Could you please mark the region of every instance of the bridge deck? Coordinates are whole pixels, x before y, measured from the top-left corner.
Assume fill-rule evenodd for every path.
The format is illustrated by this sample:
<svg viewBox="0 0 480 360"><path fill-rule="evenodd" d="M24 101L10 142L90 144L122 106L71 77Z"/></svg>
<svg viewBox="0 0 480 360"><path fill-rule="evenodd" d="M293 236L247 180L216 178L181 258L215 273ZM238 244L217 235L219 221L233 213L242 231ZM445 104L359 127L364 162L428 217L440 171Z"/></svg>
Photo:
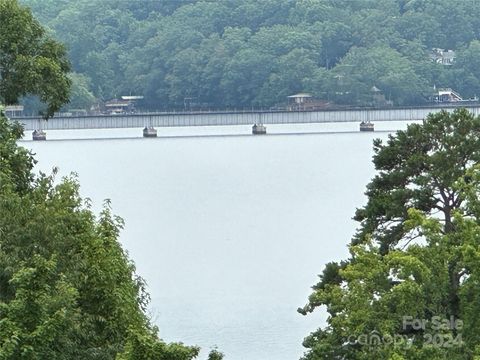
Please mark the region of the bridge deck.
<svg viewBox="0 0 480 360"><path fill-rule="evenodd" d="M412 108L366 109L315 111L282 111L218 112L180 113L161 113L118 115L103 115L71 117L54 117L45 122L39 118L23 117L13 119L22 123L27 131L38 129L49 130L94 129L125 128L142 128L146 126L161 127L202 126L251 125L256 123L271 124L318 123L374 121L417 121L422 120L430 113L439 112L442 107L418 107ZM480 115L480 105L463 106L476 115ZM442 109L450 112L457 108L450 106Z"/></svg>

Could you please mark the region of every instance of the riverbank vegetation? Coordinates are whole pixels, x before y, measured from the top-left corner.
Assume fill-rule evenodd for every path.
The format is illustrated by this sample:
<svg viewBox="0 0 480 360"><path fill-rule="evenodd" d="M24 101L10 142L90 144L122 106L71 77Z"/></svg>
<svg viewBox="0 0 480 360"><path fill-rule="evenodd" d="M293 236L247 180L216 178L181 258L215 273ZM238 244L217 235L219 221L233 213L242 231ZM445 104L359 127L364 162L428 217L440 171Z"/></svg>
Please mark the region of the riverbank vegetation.
<svg viewBox="0 0 480 360"><path fill-rule="evenodd" d="M59 0L22 0L57 38L66 44L74 72L72 108L77 108L124 95L140 95L145 97L144 106L154 109L165 109L271 107L286 102L287 96L300 92L308 92L319 98L339 104L370 105L377 94L371 89L379 89L389 105L418 105L431 100L437 88L453 88L465 99L480 95L480 32L480 2L473 0L229 0L209 1L180 0L172 1ZM454 51L454 55L441 55L441 49Z"/></svg>
<svg viewBox="0 0 480 360"><path fill-rule="evenodd" d="M68 76L70 66L65 47L53 39L33 16L29 10L18 5L16 1L1 0L0 5L0 104L14 104L20 96L35 94L44 105L41 108L45 117L49 117L69 100L71 82Z"/></svg>
<svg viewBox="0 0 480 360"><path fill-rule="evenodd" d="M56 180L56 169L51 175L34 173L35 159L31 153L16 143L24 135L21 125L8 121L0 107L0 358L5 360L64 359L144 360L149 359L166 359L189 360L197 356L199 349L178 344L167 344L158 337L158 330L145 314L149 298L143 280L136 274L134 265L120 245L118 238L123 225L122 219L112 214L109 202L105 202L103 209L97 217L92 211L90 202L79 195L79 185L74 175ZM47 116L60 107L68 98L70 83L67 76L69 65L63 46L48 35L27 9L18 5L16 0L0 0L0 103L14 103L16 98L27 93L37 95L44 103Z"/></svg>
<svg viewBox="0 0 480 360"><path fill-rule="evenodd" d="M118 237L123 224L122 220L111 213L110 205L107 201L99 217L93 214L89 201L81 198L79 194L79 184L73 175L60 180L55 178L55 171L50 175L41 174L37 177L32 171L35 161L30 153L16 144L23 132L20 126L11 124L0 113L0 359L112 359L125 360L170 359L188 360L197 356L199 349L178 344L166 344L158 338L157 329L149 320L145 313L149 298L142 279L136 275L134 265L120 245Z"/></svg>
<svg viewBox="0 0 480 360"><path fill-rule="evenodd" d="M334 359L478 359L480 355L480 325L478 321L480 277L480 120L463 108L451 114L444 112L431 115L421 124L410 124L408 129L390 136L387 142L376 140L374 144L374 162L377 173L366 189L367 204L356 211L355 220L359 222L359 227L349 246L351 258L327 264L307 304L300 312L306 314L320 307L325 307L329 315L327 325L306 338L304 345L309 349L303 360Z"/></svg>
<svg viewBox="0 0 480 360"><path fill-rule="evenodd" d="M68 76L67 52L16 0L0 0L0 102L11 103L24 94L37 95L44 104L47 117L66 103L72 82L74 101L91 101L127 92L144 95L149 106L185 106L185 100L217 106L272 106L294 91L308 91L347 104L368 103L367 92L375 85L397 104L414 104L427 97L431 85L452 86L468 95L477 94L480 74L476 63L480 46L477 40L479 5L472 1L415 0L299 1L137 2L48 0L24 0L35 8L37 16L68 43L75 74ZM452 113L440 112L389 137L386 142L375 140L373 160L377 173L366 189L367 204L354 213L360 227L349 245L350 258L327 264L301 313L307 314L323 306L329 314L326 326L306 337L304 360L335 359L433 359L467 360L480 358L480 291L480 119L461 108ZM198 356L199 348L163 342L145 312L149 300L145 285L117 239L123 223L106 202L99 216L93 214L89 201L80 197L78 181L72 176L56 180L56 173L35 175L33 155L17 144L24 130L8 121L0 110L0 359L108 359L129 360L162 359L190 360ZM428 54L432 48L454 49L459 55L454 63L446 65L432 61ZM223 354L213 349L209 359L222 359Z"/></svg>

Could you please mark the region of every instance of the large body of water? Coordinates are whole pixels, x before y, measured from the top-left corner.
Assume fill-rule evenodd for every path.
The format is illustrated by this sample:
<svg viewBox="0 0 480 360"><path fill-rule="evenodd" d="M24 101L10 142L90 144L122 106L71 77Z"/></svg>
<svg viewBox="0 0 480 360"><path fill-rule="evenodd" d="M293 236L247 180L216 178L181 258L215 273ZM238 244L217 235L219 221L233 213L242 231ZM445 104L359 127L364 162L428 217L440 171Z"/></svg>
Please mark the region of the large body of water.
<svg viewBox="0 0 480 360"><path fill-rule="evenodd" d="M138 273L146 279L152 299L150 310L164 340L202 346L204 350L199 358L204 360L209 349L216 346L226 355L226 360L296 360L303 354L302 340L309 333L324 324L326 313L319 311L305 318L295 311L306 303L310 291L325 263L348 256L347 245L357 225L351 220L355 208L364 205L364 187L374 173L371 162L373 137L385 138L387 133L356 133L358 124L322 125L269 127L269 132L322 131L352 130L348 133L301 135L202 137L182 137L197 134L249 134L250 127L222 128L159 129L159 135L182 136L156 139L131 138L141 134L141 129L97 132L48 132L49 139L65 139L60 141L34 142L26 141L21 144L32 149L39 161L37 169L48 172L56 165L64 176L75 171L80 178L82 195L92 199L98 211L105 198L111 199L115 213L123 217L127 223L120 239L137 265ZM383 123L386 129L404 128L404 124ZM74 136L84 140L65 140ZM86 139L97 136L103 140Z"/></svg>

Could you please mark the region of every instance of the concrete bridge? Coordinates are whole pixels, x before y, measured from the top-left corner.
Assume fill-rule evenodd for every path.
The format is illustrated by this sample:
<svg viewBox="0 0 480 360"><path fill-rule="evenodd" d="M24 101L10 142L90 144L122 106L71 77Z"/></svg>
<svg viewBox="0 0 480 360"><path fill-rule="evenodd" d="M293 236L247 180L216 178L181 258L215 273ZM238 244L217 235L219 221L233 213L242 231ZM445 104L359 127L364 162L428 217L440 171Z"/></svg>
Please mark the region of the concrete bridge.
<svg viewBox="0 0 480 360"><path fill-rule="evenodd" d="M45 121L37 117L19 117L14 119L24 125L26 131L34 131L34 136L39 135L36 140L44 140L45 131L52 130L95 129L124 128L144 128L143 136L148 137L156 136L156 127L214 126L251 125L262 125L253 128L255 134L255 129L259 129L259 133L265 133L266 129L265 125L272 124L319 123L354 122L407 121L417 121L422 120L429 114L445 110L451 112L457 108L464 107L477 116L480 114L480 104L460 104L455 106L442 106L393 108L381 109L359 109L337 110L307 111L284 111L202 112L153 113L114 115L71 116L55 117Z"/></svg>

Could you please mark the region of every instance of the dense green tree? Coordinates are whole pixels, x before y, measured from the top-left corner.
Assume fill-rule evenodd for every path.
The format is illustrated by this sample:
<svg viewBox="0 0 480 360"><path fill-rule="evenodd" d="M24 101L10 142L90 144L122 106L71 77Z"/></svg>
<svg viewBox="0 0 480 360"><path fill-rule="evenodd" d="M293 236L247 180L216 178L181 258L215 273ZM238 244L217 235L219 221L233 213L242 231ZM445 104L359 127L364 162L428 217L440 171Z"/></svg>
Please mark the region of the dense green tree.
<svg viewBox="0 0 480 360"><path fill-rule="evenodd" d="M71 94L71 100L68 104L68 109L90 109L94 104L96 100L93 94L90 90L90 79L86 78L83 74L71 73L70 78L72 83Z"/></svg>
<svg viewBox="0 0 480 360"><path fill-rule="evenodd" d="M288 14L293 2L289 0L265 0L261 2L253 0L245 0L237 2L230 2L227 0L226 2L234 6L232 10L232 24L230 25L241 27L247 27L255 32L264 27L270 27L277 24L286 24L288 18Z"/></svg>
<svg viewBox="0 0 480 360"><path fill-rule="evenodd" d="M111 214L108 202L98 217L92 213L89 203L80 198L78 183L73 176L56 181L55 174L35 176L31 171L35 161L30 153L16 144L23 134L22 128L17 124L12 124L0 113L0 238L0 359L126 359L130 360L161 359L190 360L198 354L198 348L162 342L145 314L148 299L143 280L135 274L135 268L118 242L118 236L123 224L122 220Z"/></svg>
<svg viewBox="0 0 480 360"><path fill-rule="evenodd" d="M335 66L346 54L353 44L353 36L351 26L342 22L336 22L328 20L323 22L318 22L311 26L309 30L313 33L316 33L321 40L322 45L320 58L318 59L319 64L329 69Z"/></svg>
<svg viewBox="0 0 480 360"><path fill-rule="evenodd" d="M272 72L260 91L257 102L264 106L272 106L283 101L289 95L301 92L305 87L304 82L312 77L317 67L312 55L304 49L297 48L284 55L279 57L275 60Z"/></svg>
<svg viewBox="0 0 480 360"><path fill-rule="evenodd" d="M376 9L363 9L354 13L353 12L352 31L354 34L354 44L361 47L368 48L372 46L387 46L391 48L397 48L402 41L401 35L397 31L395 27L398 15L396 12L387 12ZM378 31L380 26L384 31Z"/></svg>
<svg viewBox="0 0 480 360"><path fill-rule="evenodd" d="M407 11L396 21L395 26L397 30L401 35L403 39L410 41L414 40L418 40L430 48L443 46L441 45L445 43L445 34L441 29L441 25L435 17L431 14L415 11Z"/></svg>
<svg viewBox="0 0 480 360"><path fill-rule="evenodd" d="M478 305L480 238L479 196L480 192L480 119L463 109L451 113L443 112L429 116L422 124L409 125L408 129L391 136L386 144L379 140L374 141L374 162L377 174L367 188L368 203L356 212L355 219L361 224L350 245L350 257L346 262L328 264L302 313L310 312L321 306L326 306L329 316L326 327L310 335L303 344L309 349L304 359L329 359L333 358L362 359L380 358L385 359L471 359L478 355L480 326L474 315ZM435 322L440 320L455 319L463 322L463 327L454 326L437 328ZM411 319L425 320L425 326L419 329L408 324Z"/></svg>
<svg viewBox="0 0 480 360"><path fill-rule="evenodd" d="M158 332L145 314L148 298L143 280L135 273L135 267L117 240L123 224L122 218L112 215L108 201L98 217L94 215L88 202L79 196L79 185L74 175L60 180L55 179L56 169L51 175L41 174L37 176L32 171L35 161L31 153L16 143L24 135L20 124L9 122L0 107L0 358L5 360L24 359L68 359L189 360L197 356L199 348L165 343L158 337ZM12 0L0 0L0 60L1 68L0 87L2 100L9 102L26 93L36 94L48 104L47 116L65 102L70 82L66 73L68 66L62 46L46 36L43 28L33 19L28 11ZM79 86L86 85L86 79L74 74L74 78Z"/></svg>
<svg viewBox="0 0 480 360"><path fill-rule="evenodd" d="M33 17L29 10L19 5L16 0L0 0L0 102L8 104L16 103L20 97L29 94L36 94L46 105L46 117L50 116L64 104L68 101L70 81L66 74L70 67L64 47L49 36L41 25Z"/></svg>
<svg viewBox="0 0 480 360"><path fill-rule="evenodd" d="M396 99L399 104L415 103L417 99L423 100L423 95L427 88L426 82L416 74L410 62L398 52L386 46L379 46L367 49L365 48L352 48L342 61L333 71L338 72L339 75L356 80L360 85L367 86L370 90L374 85L381 90L386 95L388 99ZM362 89L361 94L367 95L366 91ZM353 88L349 91L356 91Z"/></svg>
<svg viewBox="0 0 480 360"><path fill-rule="evenodd" d="M290 22L295 24L299 24L307 22L312 24L317 22L321 23L326 22L333 18L338 18L340 13L339 9L332 7L330 1L326 0L302 0L296 2L295 6L290 10L289 17Z"/></svg>
<svg viewBox="0 0 480 360"><path fill-rule="evenodd" d="M478 57L480 54L480 41L474 39L466 49L460 52L456 63L452 72L456 75L456 79L452 79L455 83L459 91L462 91L465 95L472 96L480 94L480 88L479 84L480 74L480 68L479 70L480 61Z"/></svg>
<svg viewBox="0 0 480 360"><path fill-rule="evenodd" d="M328 92L329 100L337 103L363 106L371 104L372 75L385 72L385 65L393 65L383 77L381 86L374 82L395 105L415 105L431 101L433 87L451 87L466 98L478 94L478 77L475 70L474 44L480 37L480 2L473 0L299 0L263 0L220 0L215 2L203 0L129 2L114 0L48 0L48 7L38 0L20 0L32 7L35 14L67 45L74 71L90 79L90 90L96 98L107 99L133 93L145 96L145 105L151 108L184 108L184 98L195 98L198 106L222 108L226 106L246 107L286 103L285 95L298 88L306 91L303 80L296 77L293 85L291 72L277 72L275 60L297 49L303 49L305 56L315 63L314 75L324 74L324 78L313 77L306 81L316 97L323 98ZM380 47L389 60L370 63L364 75L347 78L335 68L349 58L354 51L376 56ZM453 66L436 65L430 57L433 48L457 50L459 62ZM242 83L238 72L241 68L244 74L251 84ZM328 83L335 88L327 89L320 85ZM255 57L265 62L255 65ZM311 83L313 78L318 80L318 84ZM253 58L244 60L245 54Z"/></svg>
<svg viewBox="0 0 480 360"><path fill-rule="evenodd" d="M274 60L273 56L269 54L259 54L251 49L246 49L238 52L228 63L220 86L225 95L225 103L231 106L238 105L244 107L253 104L255 95L260 91L261 87L267 79L272 69L272 65Z"/></svg>
<svg viewBox="0 0 480 360"><path fill-rule="evenodd" d="M209 354L208 359L209 360L222 360L224 358L224 354L219 351L216 349L212 349Z"/></svg>

